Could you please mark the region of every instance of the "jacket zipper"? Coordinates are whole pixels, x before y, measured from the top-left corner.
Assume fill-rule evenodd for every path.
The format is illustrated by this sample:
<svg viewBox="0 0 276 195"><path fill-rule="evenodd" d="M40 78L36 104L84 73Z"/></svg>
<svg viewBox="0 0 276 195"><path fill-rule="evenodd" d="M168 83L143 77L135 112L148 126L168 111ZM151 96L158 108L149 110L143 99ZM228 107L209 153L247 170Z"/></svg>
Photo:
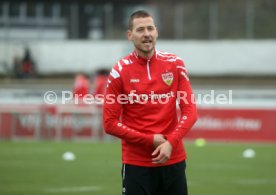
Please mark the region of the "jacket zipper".
<svg viewBox="0 0 276 195"><path fill-rule="evenodd" d="M148 79L151 80L150 67L149 66L150 64L150 60L148 60L147 63L147 67Z"/></svg>

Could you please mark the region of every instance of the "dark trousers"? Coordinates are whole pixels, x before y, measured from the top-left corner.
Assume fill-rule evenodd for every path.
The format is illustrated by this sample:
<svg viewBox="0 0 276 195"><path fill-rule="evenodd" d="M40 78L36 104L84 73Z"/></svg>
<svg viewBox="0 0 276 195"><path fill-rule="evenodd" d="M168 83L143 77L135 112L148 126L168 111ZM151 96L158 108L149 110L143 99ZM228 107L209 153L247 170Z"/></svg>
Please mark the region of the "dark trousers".
<svg viewBox="0 0 276 195"><path fill-rule="evenodd" d="M171 165L158 167L146 167L123 164L122 170L123 188L123 195L188 195L187 188L187 184L185 171L186 167L186 162L185 161Z"/></svg>

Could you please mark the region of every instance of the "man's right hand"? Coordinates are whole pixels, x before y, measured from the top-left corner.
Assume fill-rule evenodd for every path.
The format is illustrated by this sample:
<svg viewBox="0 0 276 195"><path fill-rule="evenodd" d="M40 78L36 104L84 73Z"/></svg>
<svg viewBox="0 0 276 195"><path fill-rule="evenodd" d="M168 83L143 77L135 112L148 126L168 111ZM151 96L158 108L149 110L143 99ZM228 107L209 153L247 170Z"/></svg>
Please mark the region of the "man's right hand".
<svg viewBox="0 0 276 195"><path fill-rule="evenodd" d="M167 141L166 140L162 134L154 134L154 139L153 144L154 150L156 148L163 143Z"/></svg>

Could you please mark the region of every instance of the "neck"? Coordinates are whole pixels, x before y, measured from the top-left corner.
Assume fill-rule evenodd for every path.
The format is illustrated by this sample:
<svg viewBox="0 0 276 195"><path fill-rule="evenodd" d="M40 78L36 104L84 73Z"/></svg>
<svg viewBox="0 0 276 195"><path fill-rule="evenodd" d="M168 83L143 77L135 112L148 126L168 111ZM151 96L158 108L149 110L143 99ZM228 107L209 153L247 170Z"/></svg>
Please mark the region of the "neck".
<svg viewBox="0 0 276 195"><path fill-rule="evenodd" d="M140 50L137 50L136 48L136 52L138 55L139 56L143 58L145 58L149 59L154 55L155 49L151 50L153 51L148 52L144 52Z"/></svg>

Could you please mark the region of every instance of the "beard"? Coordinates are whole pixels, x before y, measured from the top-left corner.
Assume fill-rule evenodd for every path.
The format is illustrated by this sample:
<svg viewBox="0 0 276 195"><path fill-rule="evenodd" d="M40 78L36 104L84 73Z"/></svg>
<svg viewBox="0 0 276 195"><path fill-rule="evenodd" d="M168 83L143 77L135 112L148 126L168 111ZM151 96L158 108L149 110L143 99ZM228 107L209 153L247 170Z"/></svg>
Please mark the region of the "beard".
<svg viewBox="0 0 276 195"><path fill-rule="evenodd" d="M140 52L144 54L152 54L150 53L154 52L155 48L155 46L154 42L152 42L148 45L143 43L138 44L134 44L135 48Z"/></svg>

